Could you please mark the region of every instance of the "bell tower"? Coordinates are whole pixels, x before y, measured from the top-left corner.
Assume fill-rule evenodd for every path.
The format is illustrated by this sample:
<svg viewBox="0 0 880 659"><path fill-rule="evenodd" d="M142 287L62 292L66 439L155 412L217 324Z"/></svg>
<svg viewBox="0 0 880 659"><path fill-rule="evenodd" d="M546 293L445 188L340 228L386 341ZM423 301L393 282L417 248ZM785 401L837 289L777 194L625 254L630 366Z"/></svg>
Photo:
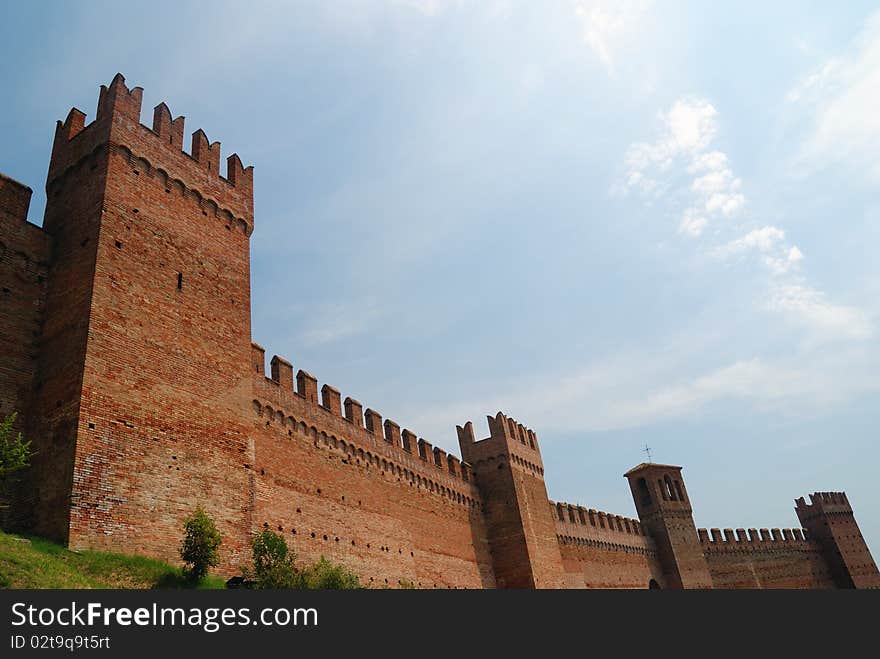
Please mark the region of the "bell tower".
<svg viewBox="0 0 880 659"><path fill-rule="evenodd" d="M648 463L643 463L624 474L629 482L639 517L644 528L655 540L667 587L674 589L712 589L712 579L702 550L692 514L692 509L679 466Z"/></svg>

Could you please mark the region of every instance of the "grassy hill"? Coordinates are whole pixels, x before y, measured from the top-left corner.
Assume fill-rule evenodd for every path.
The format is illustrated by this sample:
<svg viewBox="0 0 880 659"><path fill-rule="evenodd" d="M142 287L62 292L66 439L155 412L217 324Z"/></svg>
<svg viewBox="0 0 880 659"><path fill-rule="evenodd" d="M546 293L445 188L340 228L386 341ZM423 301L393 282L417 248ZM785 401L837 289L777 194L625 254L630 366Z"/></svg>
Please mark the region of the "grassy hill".
<svg viewBox="0 0 880 659"><path fill-rule="evenodd" d="M58 544L39 538L21 536L0 532L0 588L46 589L63 588L104 588L115 589L178 588L184 585L180 569L163 562L141 556L89 551L77 552L70 551ZM200 588L225 588L225 581L219 577L209 576Z"/></svg>

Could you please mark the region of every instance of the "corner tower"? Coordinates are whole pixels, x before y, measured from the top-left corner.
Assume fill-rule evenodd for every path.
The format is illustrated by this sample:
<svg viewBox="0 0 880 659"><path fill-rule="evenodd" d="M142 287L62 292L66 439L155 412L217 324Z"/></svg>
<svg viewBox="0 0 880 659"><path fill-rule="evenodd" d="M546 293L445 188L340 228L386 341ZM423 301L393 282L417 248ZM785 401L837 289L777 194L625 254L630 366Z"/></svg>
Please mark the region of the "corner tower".
<svg viewBox="0 0 880 659"><path fill-rule="evenodd" d="M643 526L655 540L667 588L675 589L712 589L712 581L692 515L692 509L679 466L643 463L624 474L629 482L638 514Z"/></svg>
<svg viewBox="0 0 880 659"><path fill-rule="evenodd" d="M803 497L797 499L795 509L802 526L807 529L811 539L819 545L834 581L839 588L880 588L880 574L861 533L848 500L844 492L822 492L809 494L810 504L806 503Z"/></svg>
<svg viewBox="0 0 880 659"><path fill-rule="evenodd" d="M214 516L229 543L225 558L231 561L244 544L248 528L246 402L249 398L250 303L249 240L253 226L253 168L244 169L237 155L228 157L225 177L220 170L220 146L199 130L193 134L190 154L183 151L184 117L173 118L164 102L154 109L152 128L140 124L142 89L128 87L119 73L108 86L101 87L95 120L86 125L84 113L75 108L57 125L46 185L47 205L43 226L53 242L29 436L41 444L33 475L36 497L31 525L37 531L68 541L72 548L120 547L120 536L132 551L174 559L182 519L199 503Z"/></svg>
<svg viewBox="0 0 880 659"><path fill-rule="evenodd" d="M564 588L562 560L556 535L556 528L548 504L549 499L543 477L543 466L535 433L498 411L496 417L488 416L490 437L476 442L471 421L457 428L463 460L470 463L484 502L484 513L497 586L501 588Z"/></svg>

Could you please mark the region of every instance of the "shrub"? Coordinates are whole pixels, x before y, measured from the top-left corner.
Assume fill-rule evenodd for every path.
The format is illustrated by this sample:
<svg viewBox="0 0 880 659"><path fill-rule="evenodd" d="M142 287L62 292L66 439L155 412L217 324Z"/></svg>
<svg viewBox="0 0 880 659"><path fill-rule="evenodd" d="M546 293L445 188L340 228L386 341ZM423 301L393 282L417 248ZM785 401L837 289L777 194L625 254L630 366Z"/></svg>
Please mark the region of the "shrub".
<svg viewBox="0 0 880 659"><path fill-rule="evenodd" d="M252 545L253 553L253 576L245 572L245 579L252 582L253 588L264 589L285 589L301 587L301 575L297 572L294 563L296 557L294 551L289 551L285 540L283 536L267 529L263 531L253 539Z"/></svg>
<svg viewBox="0 0 880 659"><path fill-rule="evenodd" d="M302 587L311 590L329 590L358 589L363 588L357 576L343 565L332 563L322 556L318 561L304 570L302 574Z"/></svg>
<svg viewBox="0 0 880 659"><path fill-rule="evenodd" d="M222 542L222 537L215 524L200 505L189 519L184 522L185 535L180 550L181 557L186 564L184 572L192 582L198 583L206 576L210 568L218 565L218 550Z"/></svg>
<svg viewBox="0 0 880 659"><path fill-rule="evenodd" d="M33 454L30 448L30 441L25 442L21 433L13 434L12 427L17 415L13 413L4 418L0 425L0 493L5 499L7 475L30 466L30 458ZM7 506L0 505L0 509Z"/></svg>

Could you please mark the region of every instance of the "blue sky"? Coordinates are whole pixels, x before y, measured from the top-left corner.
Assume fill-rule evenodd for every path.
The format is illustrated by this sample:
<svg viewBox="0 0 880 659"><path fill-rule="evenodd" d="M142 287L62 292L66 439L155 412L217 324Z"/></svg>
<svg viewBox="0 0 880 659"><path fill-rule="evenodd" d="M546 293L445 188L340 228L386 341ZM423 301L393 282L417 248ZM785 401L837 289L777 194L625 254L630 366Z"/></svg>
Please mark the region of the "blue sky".
<svg viewBox="0 0 880 659"><path fill-rule="evenodd" d="M870 547L880 552L880 499L876 484L880 398L880 271L875 254L879 236L880 16L868 3L541 2L388 1L280 3L4 3L0 63L6 98L0 118L0 170L36 189L30 218L39 224L54 122L75 105L93 117L98 87L119 71L145 91L143 122L160 100L187 117L187 132L200 128L255 168L256 228L252 238L254 340L439 446L457 451L454 426L471 419L485 437L485 415L502 409L539 433L550 497L623 514L635 514L622 472L643 460L647 442L656 461L682 464L700 527L796 527L793 499L816 490L846 490Z"/></svg>

